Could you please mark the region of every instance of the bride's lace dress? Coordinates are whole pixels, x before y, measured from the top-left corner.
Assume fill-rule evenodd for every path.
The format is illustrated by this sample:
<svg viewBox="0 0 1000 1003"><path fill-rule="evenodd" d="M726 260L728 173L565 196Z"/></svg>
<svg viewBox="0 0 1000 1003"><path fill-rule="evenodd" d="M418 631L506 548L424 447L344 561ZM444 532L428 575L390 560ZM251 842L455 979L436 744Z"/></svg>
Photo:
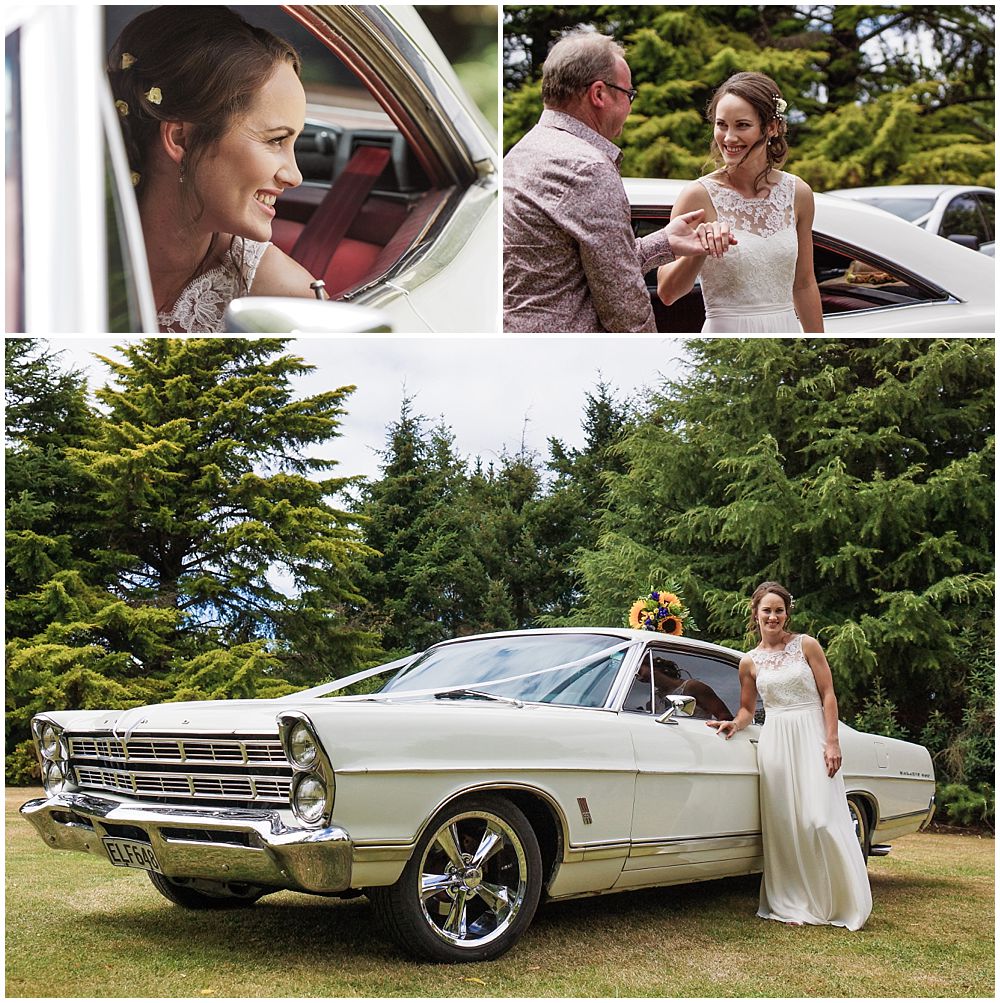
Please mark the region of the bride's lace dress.
<svg viewBox="0 0 1000 1003"><path fill-rule="evenodd" d="M794 209L796 176L780 171L780 178L766 197L750 199L708 177L698 179L707 191L719 219L729 223L739 243L729 248L721 259L707 258L701 270L701 283L706 311L706 321L702 331L709 333L782 333L803 331L793 307L792 293L798 249Z"/></svg>
<svg viewBox="0 0 1000 1003"><path fill-rule="evenodd" d="M813 673L802 651L802 635L794 635L782 651L764 651L758 647L751 651L757 688L764 701L766 715L758 743L758 757L764 860L758 915L768 919L809 924L829 924L860 930L871 912L872 900L867 872L847 804L842 771L829 778L824 759L826 733L822 705Z"/></svg>
<svg viewBox="0 0 1000 1003"><path fill-rule="evenodd" d="M255 241L237 236L233 239L220 264L198 276L186 285L169 311L157 313L159 330L164 333L217 333L222 331L224 312L229 303L251 287L260 261L270 243ZM241 270L245 278L245 287L240 281Z"/></svg>

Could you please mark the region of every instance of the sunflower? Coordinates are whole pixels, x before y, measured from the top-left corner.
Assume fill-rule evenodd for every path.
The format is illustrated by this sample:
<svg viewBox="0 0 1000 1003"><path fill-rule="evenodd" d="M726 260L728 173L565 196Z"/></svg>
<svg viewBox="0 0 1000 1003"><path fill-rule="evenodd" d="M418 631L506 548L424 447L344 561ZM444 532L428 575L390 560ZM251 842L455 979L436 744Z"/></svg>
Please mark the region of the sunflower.
<svg viewBox="0 0 1000 1003"><path fill-rule="evenodd" d="M633 628L638 629L642 629L644 625L646 607L648 600L644 599L638 599L631 608L628 619L629 625Z"/></svg>
<svg viewBox="0 0 1000 1003"><path fill-rule="evenodd" d="M677 616L668 616L661 620L658 629L662 632L667 634L678 635L682 635L682 621Z"/></svg>

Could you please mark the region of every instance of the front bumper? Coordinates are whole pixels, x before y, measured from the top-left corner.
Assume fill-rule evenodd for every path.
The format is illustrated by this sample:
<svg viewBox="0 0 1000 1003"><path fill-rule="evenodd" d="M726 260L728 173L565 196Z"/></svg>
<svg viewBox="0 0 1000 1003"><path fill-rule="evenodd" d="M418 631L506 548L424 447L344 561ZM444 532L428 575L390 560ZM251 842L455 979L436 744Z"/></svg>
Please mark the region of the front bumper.
<svg viewBox="0 0 1000 1003"><path fill-rule="evenodd" d="M122 838L149 843L165 876L238 882L317 893L335 893L351 888L353 845L347 832L336 826L314 829L288 827L275 810L220 809L151 805L86 794L68 793L28 801L19 809L51 848L84 851L109 860L103 838Z"/></svg>

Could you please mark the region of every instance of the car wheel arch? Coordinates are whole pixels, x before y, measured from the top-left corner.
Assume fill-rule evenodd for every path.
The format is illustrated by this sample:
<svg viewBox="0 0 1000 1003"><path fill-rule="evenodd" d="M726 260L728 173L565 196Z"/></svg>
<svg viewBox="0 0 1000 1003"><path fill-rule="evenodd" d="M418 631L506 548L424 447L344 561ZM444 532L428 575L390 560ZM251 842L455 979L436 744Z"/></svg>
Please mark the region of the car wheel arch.
<svg viewBox="0 0 1000 1003"><path fill-rule="evenodd" d="M564 813L556 800L549 792L529 784L510 782L486 782L481 784L468 786L452 793L434 806L423 821L414 838L413 847L419 844L427 828L443 809L451 807L470 797L486 794L493 794L505 798L517 807L528 819L536 835L542 859L543 873L543 894L548 889L555 877L564 858L565 849L568 844L568 826Z"/></svg>

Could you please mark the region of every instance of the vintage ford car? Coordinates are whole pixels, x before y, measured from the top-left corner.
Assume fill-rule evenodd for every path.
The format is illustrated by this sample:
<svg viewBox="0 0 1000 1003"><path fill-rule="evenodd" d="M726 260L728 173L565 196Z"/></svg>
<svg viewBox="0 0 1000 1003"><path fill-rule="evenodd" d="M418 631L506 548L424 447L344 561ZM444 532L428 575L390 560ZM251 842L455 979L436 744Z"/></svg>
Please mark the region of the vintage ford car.
<svg viewBox="0 0 1000 1003"><path fill-rule="evenodd" d="M245 906L277 888L344 896L365 892L389 932L412 954L440 961L480 961L500 956L524 933L541 898L557 899L751 873L762 868L755 723L726 742L705 721L727 715L739 706L738 651L685 638L627 629L596 628L508 632L452 640L386 666L278 700L176 703L119 711L70 711L37 715L33 725L47 797L28 801L20 810L52 848L88 851L118 866L142 869L165 897L191 909ZM858 732L841 724L845 784L864 854L889 852L885 842L924 827L934 811L934 775L929 753L918 745ZM336 689L379 672L393 672L378 693L332 696Z"/></svg>

